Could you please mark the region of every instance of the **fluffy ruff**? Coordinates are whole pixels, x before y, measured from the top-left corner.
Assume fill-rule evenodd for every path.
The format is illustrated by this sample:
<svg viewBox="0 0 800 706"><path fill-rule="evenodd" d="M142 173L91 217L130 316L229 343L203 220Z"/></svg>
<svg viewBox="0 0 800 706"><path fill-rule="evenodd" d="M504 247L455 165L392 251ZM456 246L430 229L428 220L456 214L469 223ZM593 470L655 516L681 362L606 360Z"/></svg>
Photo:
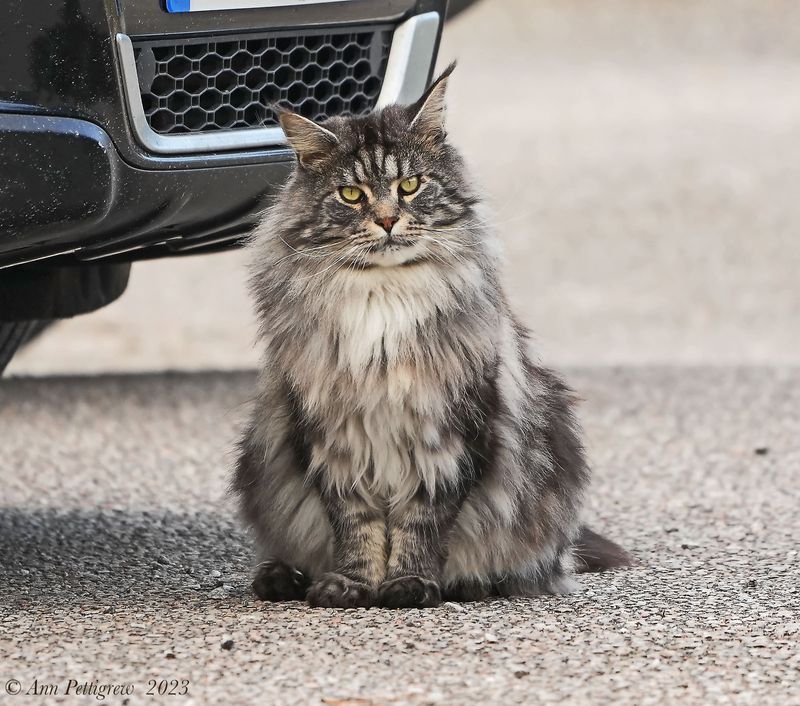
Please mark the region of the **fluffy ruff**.
<svg viewBox="0 0 800 706"><path fill-rule="evenodd" d="M572 547L579 530L578 509L588 473L572 411L573 396L558 377L528 361L526 338L497 292L493 260L486 252L447 263L432 261L399 268L337 269L313 277L313 266L272 243L261 249L259 281L270 283L261 308L266 353L252 420L243 438L235 482L245 517L254 530L262 564L272 572L275 562L298 570L311 583L350 569L370 589L340 586L340 603L324 594L334 589L319 586L309 599L319 605L371 605L377 601L377 589L393 576L392 550L399 547L433 567L407 567L438 585L444 597L461 599L571 590ZM333 523L356 525L361 546L344 555ZM302 598L294 586L281 597L257 588L265 579L261 572L255 586L261 598ZM421 524L440 507L421 538L408 531L408 525ZM420 604L439 602L439 590L432 598L416 586ZM354 508L336 512L332 497Z"/></svg>

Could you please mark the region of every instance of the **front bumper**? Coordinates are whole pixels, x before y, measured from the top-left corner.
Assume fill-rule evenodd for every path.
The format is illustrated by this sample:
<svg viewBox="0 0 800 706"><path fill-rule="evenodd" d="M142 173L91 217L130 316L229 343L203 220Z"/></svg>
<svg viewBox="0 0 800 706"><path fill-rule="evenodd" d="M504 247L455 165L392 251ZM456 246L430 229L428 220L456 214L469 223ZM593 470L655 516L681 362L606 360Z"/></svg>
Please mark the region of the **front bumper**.
<svg viewBox="0 0 800 706"><path fill-rule="evenodd" d="M6 165L14 164L14 170L4 168L0 214L0 267L56 257L76 262L188 253L232 243L253 226L254 219L286 177L292 165L286 150L271 151L248 163L208 166L190 169L142 169L123 160L109 135L95 124L72 118L0 114L0 151Z"/></svg>
<svg viewBox="0 0 800 706"><path fill-rule="evenodd" d="M284 8L280 11L211 12L189 17L170 16L159 9L157 2L84 0L81 21L72 21L73 40L86 43L89 64L83 84L69 77L6 73L4 60L0 80L0 268L54 257L58 263L119 260L203 251L236 243L245 235L290 172L292 156L275 128L220 131L212 134L161 136L142 123L141 98L125 57L127 37L151 40L169 35L175 37L253 31L265 26L277 28L329 26L335 16L335 26L387 23L396 28L378 104L413 101L423 91L433 67L445 6L445 0L355 0L336 9L336 4ZM419 17L433 13L437 16L433 31L407 31L420 24ZM57 16L59 29L46 36L68 36L63 12ZM111 31L108 40L97 41L103 19ZM32 40L32 56L46 45ZM37 63L29 57L28 66L32 73ZM47 50L59 51L55 43ZM122 8L117 16L111 8Z"/></svg>

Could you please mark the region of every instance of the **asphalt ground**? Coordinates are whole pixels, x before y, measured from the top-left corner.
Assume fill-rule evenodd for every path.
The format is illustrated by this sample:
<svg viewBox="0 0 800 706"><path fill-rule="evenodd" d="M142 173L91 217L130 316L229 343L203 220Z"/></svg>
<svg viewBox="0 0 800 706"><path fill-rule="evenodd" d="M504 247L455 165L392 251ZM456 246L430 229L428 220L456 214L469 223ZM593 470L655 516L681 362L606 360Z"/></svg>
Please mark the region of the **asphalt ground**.
<svg viewBox="0 0 800 706"><path fill-rule="evenodd" d="M452 86L450 124L493 205L506 247L508 289L545 362L562 368L586 400L582 413L596 476L586 515L595 528L621 541L638 560L633 570L584 577L581 594L416 611L313 611L298 604L271 606L255 602L248 590L250 549L225 490L231 447L252 391L257 353L241 253L138 264L127 295L103 311L55 326L14 361L0 391L0 691L57 685L62 696L70 681L134 686L129 703L403 704L800 703L799 513L800 423L800 267L798 178L800 174L800 5L785 0L672 2L487 0L447 27L441 62L461 58ZM7 702L50 703L55 696L17 696ZM160 680L170 689L188 695L158 696Z"/></svg>
<svg viewBox="0 0 800 706"><path fill-rule="evenodd" d="M594 527L618 539L635 554L636 568L582 577L583 591L570 596L494 601L426 610L312 610L299 603L272 605L257 602L249 592L250 547L225 492L229 450L255 381L252 373L201 373L8 380L0 388L0 446L3 450L3 502L0 511L0 691L10 678L29 689L35 682L66 687L69 681L135 685L128 703L146 703L149 680L185 680L194 703L339 704L713 703L800 704L800 571L798 567L800 428L800 371L788 369L642 369L571 370L568 377L586 399L582 413L596 474L587 516Z"/></svg>

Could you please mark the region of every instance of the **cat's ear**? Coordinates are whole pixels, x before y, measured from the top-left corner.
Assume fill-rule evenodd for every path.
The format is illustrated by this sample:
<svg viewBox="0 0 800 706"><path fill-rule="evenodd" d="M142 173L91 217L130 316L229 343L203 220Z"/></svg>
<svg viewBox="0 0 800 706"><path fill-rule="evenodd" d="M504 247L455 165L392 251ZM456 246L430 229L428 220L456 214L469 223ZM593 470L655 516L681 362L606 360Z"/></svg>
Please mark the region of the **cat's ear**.
<svg viewBox="0 0 800 706"><path fill-rule="evenodd" d="M338 139L335 134L314 122L295 113L286 111L279 114L279 121L290 145L296 153L301 166L312 170L327 158L332 150L338 143Z"/></svg>
<svg viewBox="0 0 800 706"><path fill-rule="evenodd" d="M445 137L446 94L448 79L456 67L456 62L452 62L434 82L418 102L411 107L412 118L410 128L416 132L435 139Z"/></svg>

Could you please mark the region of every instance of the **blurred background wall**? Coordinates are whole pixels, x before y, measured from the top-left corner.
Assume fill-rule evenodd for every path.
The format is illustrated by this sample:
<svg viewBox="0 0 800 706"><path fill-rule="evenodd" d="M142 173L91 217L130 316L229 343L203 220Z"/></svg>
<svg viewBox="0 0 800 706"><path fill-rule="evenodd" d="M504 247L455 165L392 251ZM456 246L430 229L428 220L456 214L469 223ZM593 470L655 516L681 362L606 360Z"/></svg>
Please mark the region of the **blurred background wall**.
<svg viewBox="0 0 800 706"><path fill-rule="evenodd" d="M506 248L508 287L521 318L535 330L535 345L545 362L557 365L680 364L800 364L800 3L790 0L485 0L446 27L440 65L458 57L460 64L452 82L449 118L453 140L462 148L491 205ZM120 301L98 313L56 325L10 364L9 374L252 367L257 362L252 315L244 286L243 252L137 264L130 288Z"/></svg>

